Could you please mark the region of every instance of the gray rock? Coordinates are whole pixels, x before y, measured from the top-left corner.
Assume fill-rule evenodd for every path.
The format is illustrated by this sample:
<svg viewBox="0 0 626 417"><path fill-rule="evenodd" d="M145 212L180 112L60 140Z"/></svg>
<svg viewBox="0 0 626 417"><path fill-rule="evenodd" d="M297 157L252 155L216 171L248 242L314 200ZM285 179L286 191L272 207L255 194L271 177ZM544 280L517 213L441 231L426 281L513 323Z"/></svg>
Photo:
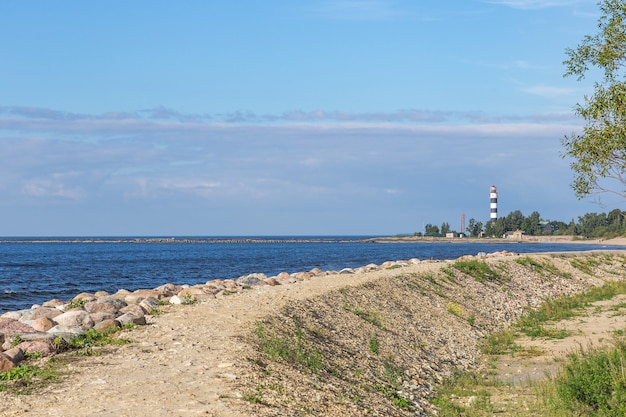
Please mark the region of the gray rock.
<svg viewBox="0 0 626 417"><path fill-rule="evenodd" d="M92 328L94 326L94 322L91 318L88 312L81 310L74 310L63 313L53 319L60 325L71 327L79 327L85 330Z"/></svg>
<svg viewBox="0 0 626 417"><path fill-rule="evenodd" d="M65 339L68 340L73 337L85 335L85 331L80 327L76 327L63 325L60 324L50 329L47 333L54 337L61 336Z"/></svg>
<svg viewBox="0 0 626 417"><path fill-rule="evenodd" d="M52 319L57 316L62 314L62 311L54 307L42 307L35 309L31 315L30 316L30 320L36 320L42 317Z"/></svg>
<svg viewBox="0 0 626 417"><path fill-rule="evenodd" d="M114 299L119 303L105 302L101 300L92 301L85 304L84 308L87 312L91 314L100 312L105 313L116 314L126 303L120 300ZM118 305L122 305L119 308ZM124 304L117 304L122 303Z"/></svg>
<svg viewBox="0 0 626 417"><path fill-rule="evenodd" d="M143 309L146 314L150 314L153 311L157 309L158 305L158 301L156 298L152 297L148 297L143 300L139 303L139 306Z"/></svg>
<svg viewBox="0 0 626 417"><path fill-rule="evenodd" d="M120 326L125 326L129 324L140 325L144 325L146 324L146 320L144 315L137 315L131 312L119 316L116 320L122 325Z"/></svg>

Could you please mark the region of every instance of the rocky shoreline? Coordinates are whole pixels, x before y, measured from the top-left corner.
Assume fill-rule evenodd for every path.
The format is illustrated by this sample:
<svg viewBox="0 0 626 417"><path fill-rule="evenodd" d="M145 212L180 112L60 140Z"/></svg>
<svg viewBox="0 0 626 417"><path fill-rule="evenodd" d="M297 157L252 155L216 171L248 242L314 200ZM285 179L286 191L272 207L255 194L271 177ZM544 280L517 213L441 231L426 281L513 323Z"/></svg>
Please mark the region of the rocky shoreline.
<svg viewBox="0 0 626 417"><path fill-rule="evenodd" d="M51 341L110 326L136 325L130 345L111 349L105 363L84 357L72 377L36 396L14 396L0 392L0 414L10 416L64 415L69 416L171 415L258 416L327 415L425 415L436 412L430 402L437 384L458 369L474 369L480 366L479 343L486 335L516 320L529 308L537 308L545 299L575 293L608 281L624 279L625 251L590 252L550 254L483 253L448 261L396 261L344 270L282 273L272 277L256 274L191 286L164 285L154 289L78 295L68 302L56 300L0 316L3 350L0 354L0 366L14 367L25 353L55 354ZM455 268L456 262L477 260L500 274L499 278L478 279ZM283 360L270 357L262 339L270 337L294 348ZM313 365L293 362L301 352L320 362ZM145 381L153 381L152 390L145 390ZM80 411L73 408L76 403L86 404ZM155 308L164 314L151 315Z"/></svg>
<svg viewBox="0 0 626 417"><path fill-rule="evenodd" d="M416 258L405 261L389 261L379 265L371 264L358 268L345 268L339 271L323 271L317 267L310 271L291 273L283 272L275 276L268 277L261 273L254 273L234 279L208 281L204 284L188 285L165 284L153 289L140 289L132 291L121 289L112 295L103 291L92 293L81 292L68 301L57 299L50 300L23 310L10 311L0 315L0 373L11 370L23 360L26 354L40 354L46 357L55 353L55 339L61 338L67 342L91 329L102 332L115 328L121 329L136 325L145 325L149 316L155 312L160 305L168 304L175 305L200 303L245 291L253 286L273 286L294 284L320 276L371 272L378 269L400 267L420 263Z"/></svg>

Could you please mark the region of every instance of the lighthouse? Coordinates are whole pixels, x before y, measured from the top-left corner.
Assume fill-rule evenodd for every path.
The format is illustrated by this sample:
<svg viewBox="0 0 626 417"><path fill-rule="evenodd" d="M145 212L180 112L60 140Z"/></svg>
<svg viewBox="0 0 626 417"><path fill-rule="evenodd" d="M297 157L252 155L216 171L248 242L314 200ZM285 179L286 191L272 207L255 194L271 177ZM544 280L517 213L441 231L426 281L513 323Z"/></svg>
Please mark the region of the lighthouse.
<svg viewBox="0 0 626 417"><path fill-rule="evenodd" d="M495 185L492 185L490 191L490 221L494 221L497 220L497 190Z"/></svg>

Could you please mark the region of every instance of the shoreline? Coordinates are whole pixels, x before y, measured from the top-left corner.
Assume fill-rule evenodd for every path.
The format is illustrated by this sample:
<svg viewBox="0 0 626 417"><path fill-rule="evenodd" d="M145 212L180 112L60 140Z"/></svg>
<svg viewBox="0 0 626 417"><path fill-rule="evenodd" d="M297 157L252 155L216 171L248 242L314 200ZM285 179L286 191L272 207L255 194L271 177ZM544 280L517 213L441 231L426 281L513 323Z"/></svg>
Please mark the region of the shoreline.
<svg viewBox="0 0 626 417"><path fill-rule="evenodd" d="M601 265L590 275L573 268L567 257L593 255L597 251L571 251L549 259L545 253L523 254L544 263L548 260L568 275L543 276L542 272L516 262L517 253L504 252L468 258L483 259L494 268L504 264L511 277L507 280L482 282L455 272L454 279L441 271L450 268L454 261L424 261L406 265L388 263L371 270L340 271L333 275L290 277L284 285L251 285L232 293L215 294L192 305L164 305L162 314L145 316L146 324L123 336L134 341L121 347L108 347L106 360L85 357L71 361L71 374L33 396L15 396L0 392L0 414L12 416L64 415L69 416L172 415L271 416L277 409L287 413L306 408L316 410L319 415L355 415L358 410L373 409L377 415L411 415L396 407L373 387L389 357L393 357L406 372L401 391L417 410L428 410L434 384L455 368L473 369L480 361L476 343L488 332L513 321L527 307L537 306L544 297L571 293L602 283L599 278L620 279L612 271L623 273L624 250L598 250L620 254L607 266ZM343 379L331 372L311 373L282 361L271 361L258 350L253 337L260 323L273 335L288 338L301 334L302 340L294 338L292 342L324 353L323 357ZM377 339L381 353L373 353L370 342ZM345 399L355 394L361 396L358 404ZM322 381L312 388L311 375ZM251 402L252 395L258 395L262 402ZM356 391L350 391L364 386L371 388ZM84 405L80 410L75 407L76 402Z"/></svg>
<svg viewBox="0 0 626 417"><path fill-rule="evenodd" d="M501 243L515 243L544 244L548 243L557 244L599 244L613 246L626 246L626 237L620 237L608 239L579 239L572 236L528 236L521 239L505 238L463 238L429 237L408 236L404 237L384 237L367 239L367 241L378 243L431 243L470 243L474 244Z"/></svg>

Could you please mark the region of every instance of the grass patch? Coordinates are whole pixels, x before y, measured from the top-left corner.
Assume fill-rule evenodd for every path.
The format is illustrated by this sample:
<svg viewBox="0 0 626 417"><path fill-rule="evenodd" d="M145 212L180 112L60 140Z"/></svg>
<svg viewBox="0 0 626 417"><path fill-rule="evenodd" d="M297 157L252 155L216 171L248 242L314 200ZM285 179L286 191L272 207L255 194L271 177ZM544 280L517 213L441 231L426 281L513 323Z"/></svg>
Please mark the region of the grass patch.
<svg viewBox="0 0 626 417"><path fill-rule="evenodd" d="M50 364L44 367L22 364L9 371L0 374L0 391L5 391L20 395L31 394L34 386L49 381L57 380L61 373L55 367Z"/></svg>
<svg viewBox="0 0 626 417"><path fill-rule="evenodd" d="M548 260L541 260L528 256L523 256L515 259L515 262L523 266L525 266L544 277L548 278L551 276L560 276L565 277L563 273L551 262ZM569 274L568 278L571 278L571 274Z"/></svg>
<svg viewBox="0 0 626 417"><path fill-rule="evenodd" d="M98 331L94 329L87 330L84 335L73 337L67 340L60 336L56 337L52 342L53 346L57 352L74 351L79 355L92 356L100 355L100 351L93 348L109 345L124 345L131 342L129 339L119 338L118 333L121 329L118 327L114 327L105 332Z"/></svg>
<svg viewBox="0 0 626 417"><path fill-rule="evenodd" d="M589 275L594 276L593 269L601 264L596 258L592 257L576 257L571 259L570 260L570 264L575 268Z"/></svg>
<svg viewBox="0 0 626 417"><path fill-rule="evenodd" d="M493 281L502 279L501 274L490 268L488 264L484 261L475 259L463 259L455 261L452 265L452 267L463 273L473 277L477 281L483 283L486 281Z"/></svg>
<svg viewBox="0 0 626 417"><path fill-rule="evenodd" d="M378 338L374 336L369 341L369 347L371 352L377 354L378 354L380 350L380 346Z"/></svg>
<svg viewBox="0 0 626 417"><path fill-rule="evenodd" d="M544 390L549 394L545 401L552 408L567 410L571 415L600 416L626 416L626 342L622 339L615 342L614 347L607 349L576 352L568 355L568 361L564 366L560 374L550 382L552 389Z"/></svg>
<svg viewBox="0 0 626 417"><path fill-rule="evenodd" d="M408 410L412 410L411 401L399 394L398 392L402 385L402 381L404 377L404 371L401 367L397 365L392 357L388 357L383 362L383 368L380 375L382 383L374 384L374 389L384 394L396 407Z"/></svg>
<svg viewBox="0 0 626 417"><path fill-rule="evenodd" d="M515 340L516 336L514 331L509 328L489 334L483 341L480 347L481 353L492 355L498 355L513 352L519 349L518 345L515 344Z"/></svg>
<svg viewBox="0 0 626 417"><path fill-rule="evenodd" d="M255 330L262 351L273 360L281 360L300 367L313 373L319 372L325 368L325 364L321 353L317 349L310 347L305 343L303 329L296 321L296 325L295 342L292 338L282 337L268 329L261 323L258 324Z"/></svg>
<svg viewBox="0 0 626 417"><path fill-rule="evenodd" d="M379 314L373 311L367 310L355 309L350 310L356 315L366 321L379 328L383 328L383 323L381 318Z"/></svg>

